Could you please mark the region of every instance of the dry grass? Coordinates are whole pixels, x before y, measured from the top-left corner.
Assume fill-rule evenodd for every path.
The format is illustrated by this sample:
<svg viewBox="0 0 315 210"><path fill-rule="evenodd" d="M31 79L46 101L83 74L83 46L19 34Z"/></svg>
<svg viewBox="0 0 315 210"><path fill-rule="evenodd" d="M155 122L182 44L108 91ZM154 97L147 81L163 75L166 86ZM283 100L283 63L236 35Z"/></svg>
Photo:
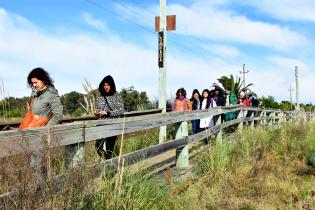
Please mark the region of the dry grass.
<svg viewBox="0 0 315 210"><path fill-rule="evenodd" d="M178 209L315 209L315 169L305 164L305 155L308 148L315 146L315 138L314 125L291 125L280 130L269 130L258 129L253 131L249 130L245 131L240 137L239 141L226 143L226 145L217 149L215 147L202 156L200 164L204 166L199 180L196 184L192 186L183 194L178 197L181 202ZM215 170L211 165L213 160L213 156L221 151L227 148L229 161L225 164L221 164L220 170ZM216 162L225 161L227 157L224 156L215 160ZM204 155L211 157L205 160Z"/></svg>
<svg viewBox="0 0 315 210"><path fill-rule="evenodd" d="M115 176L116 169L106 168L99 179L91 179L96 173L87 166L99 162L99 158L95 152L93 143L86 144L86 157L84 162L79 163L79 167L70 169L62 183L59 194L54 192L54 182L45 171L45 164L34 166L29 168L30 158L35 155L41 156L44 163L46 158L40 153L31 153L20 156L16 156L0 160L0 194L17 188L16 195L0 202L0 209L137 209L315 209L315 169L305 164L306 154L315 147L315 125L302 124L297 126L292 124L280 129L266 129L244 130L244 133L235 133L235 141L227 141L222 144L214 145L207 151L200 153L196 172L199 176L194 184L189 187L192 179L177 185L173 180L174 175L169 171L165 172L166 182L159 180L146 178L144 173L129 174L128 168L120 168L120 172ZM125 143L118 145L120 153L142 147L144 143L149 145L156 141L156 133L154 129L151 135L145 132L146 138L136 140L141 145L133 145L133 139L124 141L121 136L121 139ZM64 174L62 154L64 149L51 151L51 176L56 176ZM40 181L46 189L44 195L37 185Z"/></svg>

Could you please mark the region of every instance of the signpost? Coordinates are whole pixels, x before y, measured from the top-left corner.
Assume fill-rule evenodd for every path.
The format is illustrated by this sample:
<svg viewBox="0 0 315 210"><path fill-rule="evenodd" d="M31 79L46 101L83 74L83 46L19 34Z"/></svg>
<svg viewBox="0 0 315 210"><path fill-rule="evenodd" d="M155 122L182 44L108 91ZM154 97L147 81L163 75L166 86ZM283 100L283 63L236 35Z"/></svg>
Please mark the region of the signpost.
<svg viewBox="0 0 315 210"><path fill-rule="evenodd" d="M176 15L166 16L166 0L160 0L160 17L155 17L155 31L158 32L158 55L159 77L159 106L162 110L162 112L166 112L166 56L167 36L166 31L171 30L175 30L176 28ZM163 143L166 139L166 126L161 126L160 128L159 139L159 143Z"/></svg>

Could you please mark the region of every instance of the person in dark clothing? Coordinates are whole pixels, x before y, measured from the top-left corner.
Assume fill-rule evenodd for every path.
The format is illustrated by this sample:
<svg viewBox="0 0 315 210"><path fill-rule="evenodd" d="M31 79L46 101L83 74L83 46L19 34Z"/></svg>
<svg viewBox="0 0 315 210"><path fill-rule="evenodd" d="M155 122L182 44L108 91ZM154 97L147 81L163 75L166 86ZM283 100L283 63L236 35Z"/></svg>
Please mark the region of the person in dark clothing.
<svg viewBox="0 0 315 210"><path fill-rule="evenodd" d="M249 100L252 107L258 107L259 106L259 102L258 99L254 98L255 97L251 94L249 94Z"/></svg>
<svg viewBox="0 0 315 210"><path fill-rule="evenodd" d="M249 99L248 99L250 103L250 106L258 108L257 107L259 106L259 102L258 99L254 98L255 97L251 94L249 94ZM253 111L248 111L247 117L250 117L251 116ZM254 115L256 118L259 114L259 112L255 111L254 114Z"/></svg>
<svg viewBox="0 0 315 210"><path fill-rule="evenodd" d="M99 91L101 96L97 99L95 116L99 117L100 119L109 118L115 118L123 116L124 112L124 106L122 98L116 90L116 86L112 76L108 75L100 82L99 87ZM97 140L95 146L97 153L102 157L106 159L112 158L114 155L114 149L117 137L118 136L109 137Z"/></svg>
<svg viewBox="0 0 315 210"><path fill-rule="evenodd" d="M196 89L194 89L192 95L191 99L190 99L192 106L192 110L200 110L201 105L200 100L201 100L201 96L198 90ZM192 126L192 133L195 134L199 132L200 132L200 120L198 119L194 119L196 120L191 120Z"/></svg>
<svg viewBox="0 0 315 210"><path fill-rule="evenodd" d="M219 88L216 87L214 91L214 99L216 102L217 106L224 106L225 104L225 99L222 93L221 94Z"/></svg>
<svg viewBox="0 0 315 210"><path fill-rule="evenodd" d="M225 104L225 99L222 93L221 93L219 88L217 87L215 87L214 92L213 100L215 101L217 106L224 106ZM218 120L220 115L216 115L215 117L214 115L214 123L216 124ZM221 121L222 123L222 119L224 118L224 115L221 115Z"/></svg>

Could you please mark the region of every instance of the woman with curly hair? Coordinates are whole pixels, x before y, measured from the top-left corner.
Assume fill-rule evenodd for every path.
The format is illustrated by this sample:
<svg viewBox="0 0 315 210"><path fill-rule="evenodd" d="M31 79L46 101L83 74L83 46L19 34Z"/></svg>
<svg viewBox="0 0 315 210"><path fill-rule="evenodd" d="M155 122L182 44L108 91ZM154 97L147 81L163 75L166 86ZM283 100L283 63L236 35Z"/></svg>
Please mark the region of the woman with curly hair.
<svg viewBox="0 0 315 210"><path fill-rule="evenodd" d="M30 105L29 110L31 110L33 114L38 115L44 117L48 119L46 126L54 125L60 123L63 119L63 109L58 92L55 88L53 84L53 80L50 76L49 73L42 68L34 68L29 74L27 78L28 85L32 88L32 95L31 93L32 100Z"/></svg>

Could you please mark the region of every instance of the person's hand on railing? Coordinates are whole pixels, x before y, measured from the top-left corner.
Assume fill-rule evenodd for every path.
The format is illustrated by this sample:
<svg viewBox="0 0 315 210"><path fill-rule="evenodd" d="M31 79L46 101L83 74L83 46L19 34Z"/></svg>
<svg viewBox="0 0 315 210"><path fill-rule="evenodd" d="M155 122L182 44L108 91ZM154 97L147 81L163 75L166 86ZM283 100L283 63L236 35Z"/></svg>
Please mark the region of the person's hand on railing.
<svg viewBox="0 0 315 210"><path fill-rule="evenodd" d="M94 115L98 117L100 117L107 116L107 112L105 111L101 111L99 112L95 112Z"/></svg>

